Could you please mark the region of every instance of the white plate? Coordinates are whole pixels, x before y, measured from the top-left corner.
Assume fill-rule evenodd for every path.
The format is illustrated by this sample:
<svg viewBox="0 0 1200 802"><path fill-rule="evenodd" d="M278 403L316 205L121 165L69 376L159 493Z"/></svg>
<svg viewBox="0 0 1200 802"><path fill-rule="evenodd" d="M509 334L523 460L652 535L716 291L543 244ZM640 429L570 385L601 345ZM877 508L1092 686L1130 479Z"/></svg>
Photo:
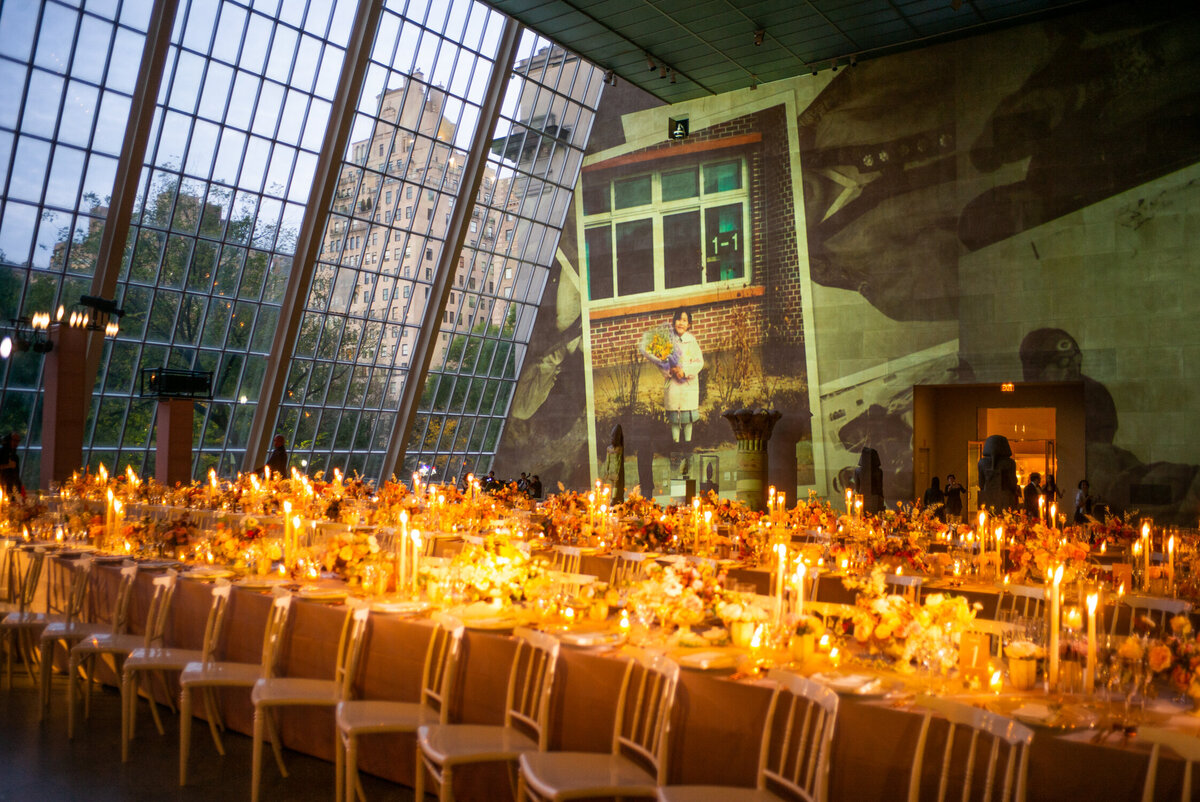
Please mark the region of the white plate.
<svg viewBox="0 0 1200 802"><path fill-rule="evenodd" d="M697 650L677 655L676 660L682 667L701 670L730 669L735 668L740 656L737 652L725 650Z"/></svg>
<svg viewBox="0 0 1200 802"><path fill-rule="evenodd" d="M890 690L878 676L864 674L818 674L812 675L812 679L825 685L840 694L867 697L882 696Z"/></svg>
<svg viewBox="0 0 1200 802"><path fill-rule="evenodd" d="M616 646L624 642L627 634L617 631L608 631L565 630L550 632L565 645L586 648L604 646Z"/></svg>
<svg viewBox="0 0 1200 802"><path fill-rule="evenodd" d="M287 584L291 582L290 578L284 577L267 575L263 576L254 575L244 577L234 582L235 586L250 590L269 590L277 586Z"/></svg>
<svg viewBox="0 0 1200 802"><path fill-rule="evenodd" d="M348 590L340 588L310 587L302 588L295 593L296 597L305 600L329 603L339 603L345 600L348 596Z"/></svg>
<svg viewBox="0 0 1200 802"><path fill-rule="evenodd" d="M423 612L431 607L432 603L426 600L377 600L371 602L370 609L375 612L394 614L404 614L411 615Z"/></svg>
<svg viewBox="0 0 1200 802"><path fill-rule="evenodd" d="M216 568L202 567L188 570L181 573L179 577L183 578L204 581L214 581L218 579L229 578L235 576L235 572L231 570L222 568Z"/></svg>

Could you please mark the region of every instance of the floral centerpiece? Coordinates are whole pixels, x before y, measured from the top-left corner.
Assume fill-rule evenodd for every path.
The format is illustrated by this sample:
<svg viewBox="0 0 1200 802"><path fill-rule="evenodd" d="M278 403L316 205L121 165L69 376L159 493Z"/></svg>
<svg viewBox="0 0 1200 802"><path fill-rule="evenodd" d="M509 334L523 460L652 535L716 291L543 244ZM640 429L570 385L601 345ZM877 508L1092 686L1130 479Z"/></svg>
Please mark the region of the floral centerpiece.
<svg viewBox="0 0 1200 802"><path fill-rule="evenodd" d="M1009 550L1009 558L1019 571L1027 571L1046 578L1059 564L1064 567L1063 581L1068 583L1088 574L1091 569L1089 561L1090 551L1088 544L1082 541L1064 538L1061 534L1038 524L1031 528L1023 539L1014 538Z"/></svg>
<svg viewBox="0 0 1200 802"><path fill-rule="evenodd" d="M707 564L680 562L669 565L654 563L647 567L647 576L631 588L627 598L631 605L644 611L652 610L655 616L662 621L686 627L699 623L712 616L715 604L721 599L723 573L718 574Z"/></svg>
<svg viewBox="0 0 1200 802"><path fill-rule="evenodd" d="M389 555L384 555L374 533L360 530L356 531L334 533L327 538L324 544L317 545L308 550L308 554L301 554L297 563L303 561L309 565L319 565L325 570L336 574L352 585L361 585L367 564L389 558Z"/></svg>
<svg viewBox="0 0 1200 802"><path fill-rule="evenodd" d="M544 562L533 559L503 534L486 537L482 545L469 543L453 558L446 574L450 581L455 582L470 601L488 601L505 605L520 602L538 592L546 583L546 570Z"/></svg>

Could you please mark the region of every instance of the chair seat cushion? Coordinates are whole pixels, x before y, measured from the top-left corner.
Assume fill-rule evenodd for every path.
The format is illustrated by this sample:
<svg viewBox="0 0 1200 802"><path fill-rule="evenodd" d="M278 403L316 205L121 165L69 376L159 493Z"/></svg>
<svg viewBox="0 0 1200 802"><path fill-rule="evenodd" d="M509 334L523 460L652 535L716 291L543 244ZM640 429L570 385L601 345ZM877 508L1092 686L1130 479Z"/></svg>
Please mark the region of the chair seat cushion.
<svg viewBox="0 0 1200 802"><path fill-rule="evenodd" d="M345 733L362 734L396 732L416 732L420 726L438 723L438 712L428 707L417 703L380 700L352 700L339 703L336 712L337 728Z"/></svg>
<svg viewBox="0 0 1200 802"><path fill-rule="evenodd" d="M64 620L62 616L58 615L25 611L26 612L9 612L0 623L0 627L7 628L34 628L43 627L52 622Z"/></svg>
<svg viewBox="0 0 1200 802"><path fill-rule="evenodd" d="M418 746L434 762L443 766L464 763L514 760L523 753L537 750L538 746L535 741L515 729L503 726L451 724L447 725L425 725L418 729Z"/></svg>
<svg viewBox="0 0 1200 802"><path fill-rule="evenodd" d="M189 662L182 671L179 679L181 686L200 685L244 687L252 687L262 675L262 668L260 664L211 661L207 662Z"/></svg>
<svg viewBox="0 0 1200 802"><path fill-rule="evenodd" d="M281 677L258 679L253 688L251 698L254 705L335 705L339 700L339 688L333 680Z"/></svg>
<svg viewBox="0 0 1200 802"><path fill-rule="evenodd" d="M42 632L42 640L78 640L93 634L109 630L109 625L96 622L71 622L59 621L49 623Z"/></svg>
<svg viewBox="0 0 1200 802"><path fill-rule="evenodd" d="M625 758L607 753L559 752L539 752L520 755L521 769L530 787L546 798L595 797L628 795L653 797L657 789L656 778L641 767Z"/></svg>
<svg viewBox="0 0 1200 802"><path fill-rule="evenodd" d="M142 635L120 633L115 634L110 633L98 633L87 636L72 648L72 653L81 655L105 653L116 653L121 654L128 653L143 646L145 639Z"/></svg>

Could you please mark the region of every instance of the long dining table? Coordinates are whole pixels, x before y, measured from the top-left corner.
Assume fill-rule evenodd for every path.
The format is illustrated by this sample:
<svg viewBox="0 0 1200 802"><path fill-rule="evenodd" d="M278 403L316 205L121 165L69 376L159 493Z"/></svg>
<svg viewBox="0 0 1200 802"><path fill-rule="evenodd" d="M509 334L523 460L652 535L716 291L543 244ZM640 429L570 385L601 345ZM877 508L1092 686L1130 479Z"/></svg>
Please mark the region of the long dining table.
<svg viewBox="0 0 1200 802"><path fill-rule="evenodd" d="M670 734L669 783L753 786L762 730L770 699L770 687L762 681L734 681L729 672L684 670ZM887 800L905 797L922 715L891 700L842 696L831 757L829 800ZM1140 799L1149 753L1135 741L1061 737L1057 731L1038 729L1030 751L1028 800ZM550 749L605 752L610 749L616 701L624 666L620 651L597 651L563 646L558 667L550 727ZM415 701L431 627L428 619L372 612L365 649L355 682L356 697ZM458 688L451 705L452 720L472 723L501 724L508 670L516 645L508 633L471 630L465 637ZM332 678L339 634L346 610L340 605L299 600L295 608L279 666L282 676ZM271 594L234 587L220 651L222 660L257 662ZM367 736L360 742L359 769L411 787L414 779L415 745L412 736ZM168 644L194 648L201 646L212 586L205 582L180 578L167 631ZM285 747L333 761L335 738L332 710L296 709L283 711L281 735ZM502 766L492 765L455 772L455 795L461 799L492 800L509 781ZM253 709L245 691L220 691L217 699L227 727L244 734L252 731ZM101 619L116 593L117 570L107 564L93 571L92 607ZM1183 761L1167 756L1160 765L1156 799L1178 799L1181 793ZM150 601L152 575L144 571L136 584L131 617L138 632ZM140 727L138 748L176 748L149 728ZM939 754L948 728L936 719L929 734L928 754ZM195 738L192 761L221 760L207 742ZM922 787L932 790L937 784L937 761L926 761ZM1189 719L1182 715L1174 725L1188 727ZM249 766L240 767L249 787Z"/></svg>

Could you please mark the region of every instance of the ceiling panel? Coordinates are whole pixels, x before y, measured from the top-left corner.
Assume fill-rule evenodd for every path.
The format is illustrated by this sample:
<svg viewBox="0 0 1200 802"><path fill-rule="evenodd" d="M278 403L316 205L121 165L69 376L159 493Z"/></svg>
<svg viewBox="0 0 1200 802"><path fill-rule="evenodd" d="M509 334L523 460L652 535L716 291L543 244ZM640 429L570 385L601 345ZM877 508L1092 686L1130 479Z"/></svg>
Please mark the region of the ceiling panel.
<svg viewBox="0 0 1200 802"><path fill-rule="evenodd" d="M493 0L494 7L668 103L750 86L753 81L776 80L830 67L835 59L845 65L851 56L861 60L944 41L1079 8L1108 4L1103 0L763 0L755 2L725 0ZM675 83L660 75L659 65L666 65L679 74ZM647 69L646 55L654 60L657 69ZM754 43L758 29L763 30L761 46Z"/></svg>

